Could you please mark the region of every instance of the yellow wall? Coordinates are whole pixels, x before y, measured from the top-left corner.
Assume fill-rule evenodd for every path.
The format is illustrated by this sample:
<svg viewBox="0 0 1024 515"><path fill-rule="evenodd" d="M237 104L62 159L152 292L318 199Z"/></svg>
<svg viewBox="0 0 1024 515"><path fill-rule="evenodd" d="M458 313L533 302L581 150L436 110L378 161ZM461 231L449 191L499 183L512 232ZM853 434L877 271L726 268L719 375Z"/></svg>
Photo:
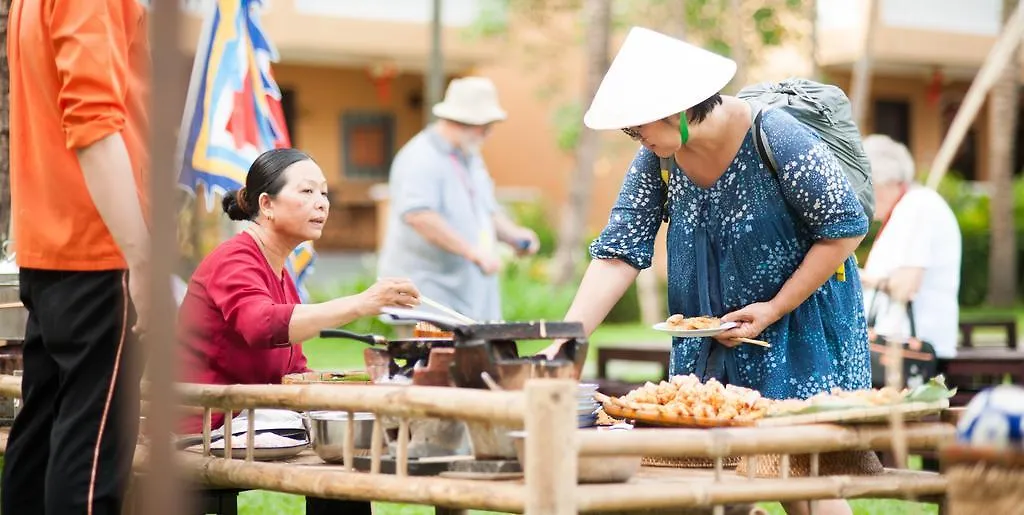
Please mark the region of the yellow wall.
<svg viewBox="0 0 1024 515"><path fill-rule="evenodd" d="M329 220L320 247L338 250L370 250L376 247L376 213L368 191L375 182L349 179L344 176L341 116L348 110L368 111L373 110L394 112L396 121L396 144L394 151L419 131L422 123L422 110L409 106L408 99L421 91L423 81L420 75L399 75L392 86L390 103L384 104L379 103L374 86L362 68L335 68L282 64L278 64L273 68L280 87L295 91L296 123L292 133L296 146L311 154L321 167L329 181L332 202Z"/></svg>

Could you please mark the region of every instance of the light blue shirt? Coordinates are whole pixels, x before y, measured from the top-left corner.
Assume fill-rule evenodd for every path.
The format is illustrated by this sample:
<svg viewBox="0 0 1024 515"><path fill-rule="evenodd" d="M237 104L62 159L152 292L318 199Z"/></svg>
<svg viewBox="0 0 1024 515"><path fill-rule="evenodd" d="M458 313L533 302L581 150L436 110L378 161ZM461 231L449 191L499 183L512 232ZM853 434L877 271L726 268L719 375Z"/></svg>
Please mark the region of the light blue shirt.
<svg viewBox="0 0 1024 515"><path fill-rule="evenodd" d="M481 321L501 319L500 291L497 277L484 275L476 265L461 256L450 253L430 243L403 220L405 214L426 209L438 213L456 233L472 245L479 245L483 234L493 240L495 231L493 217L498 208L494 195L494 185L480 155L462 153L441 136L435 125L431 125L410 140L396 155L390 170L389 191L390 202L386 235L379 262L379 275L387 277L407 277L413 280L421 293L470 317Z"/></svg>

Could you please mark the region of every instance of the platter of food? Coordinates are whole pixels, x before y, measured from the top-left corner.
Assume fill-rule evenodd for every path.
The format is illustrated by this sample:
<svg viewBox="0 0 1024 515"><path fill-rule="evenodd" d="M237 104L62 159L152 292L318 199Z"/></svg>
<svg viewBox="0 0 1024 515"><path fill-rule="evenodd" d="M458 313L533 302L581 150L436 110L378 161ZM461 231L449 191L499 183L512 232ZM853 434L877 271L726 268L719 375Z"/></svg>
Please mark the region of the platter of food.
<svg viewBox="0 0 1024 515"><path fill-rule="evenodd" d="M939 375L927 382L912 389L897 390L889 388L846 391L837 389L821 393L804 400L792 399L773 401L766 416L758 422L758 426L778 426L824 423L870 424L887 422L893 414L899 414L906 420L914 420L938 413L949 407L949 400L957 390L947 388L943 376Z"/></svg>
<svg viewBox="0 0 1024 515"><path fill-rule="evenodd" d="M601 404L604 416L634 421L641 425L700 428L750 426L780 426L822 423L855 424L885 423L896 412L908 421L941 412L949 406L949 400L957 391L946 387L943 376L939 376L913 389L896 390L890 388L847 391L836 389L805 399L774 400L763 397L758 391L733 385L724 385L713 378L703 383L693 374L685 376L677 376L657 384L649 382L621 397L610 397L596 392L595 397Z"/></svg>
<svg viewBox="0 0 1024 515"><path fill-rule="evenodd" d="M723 323L719 318L702 316L696 317L686 317L680 314L674 314L664 322L656 324L652 327L656 330L669 333L674 336L683 337L711 337L738 326L733 322L727 322Z"/></svg>
<svg viewBox="0 0 1024 515"><path fill-rule="evenodd" d="M633 420L640 424L676 427L722 427L751 426L766 413L771 401L762 397L758 391L732 385L724 385L713 379L704 384L694 375L672 377L670 381L663 381L657 384L649 383L619 398L596 394L595 398L602 403L604 412L611 417Z"/></svg>

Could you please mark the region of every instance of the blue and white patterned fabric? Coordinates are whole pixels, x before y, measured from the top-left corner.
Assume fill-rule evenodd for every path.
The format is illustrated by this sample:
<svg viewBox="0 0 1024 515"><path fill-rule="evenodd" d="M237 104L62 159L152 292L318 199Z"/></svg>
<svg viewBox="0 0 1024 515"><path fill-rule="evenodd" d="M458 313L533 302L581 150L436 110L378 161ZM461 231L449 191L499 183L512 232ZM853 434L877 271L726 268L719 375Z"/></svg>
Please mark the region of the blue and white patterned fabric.
<svg viewBox="0 0 1024 515"><path fill-rule="evenodd" d="M657 155L642 147L630 167L606 228L589 248L594 259L620 259L639 269L649 268L664 210L668 210L668 300L671 314L720 316L748 305L772 299L798 267L815 241L864 235L869 223L836 158L818 136L780 109L765 111L761 124L781 169L777 178L762 164L750 131L727 171L710 188L704 189L691 182L677 166L671 171L666 191ZM709 377L756 389L769 398L804 398L832 388L857 389L870 387L870 361L861 289L855 259L851 256L845 262L845 279L835 274L803 303L764 331L760 337L772 343L771 349L746 344L729 349L708 338L674 338L669 372L674 375L694 373L706 381Z"/></svg>

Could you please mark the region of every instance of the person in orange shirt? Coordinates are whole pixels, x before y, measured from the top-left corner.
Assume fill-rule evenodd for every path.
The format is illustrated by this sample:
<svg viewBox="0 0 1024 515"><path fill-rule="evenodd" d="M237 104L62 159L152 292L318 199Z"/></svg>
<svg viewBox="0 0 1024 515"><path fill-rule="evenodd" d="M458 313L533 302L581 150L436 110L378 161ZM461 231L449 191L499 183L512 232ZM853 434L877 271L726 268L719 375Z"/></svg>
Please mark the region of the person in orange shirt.
<svg viewBox="0 0 1024 515"><path fill-rule="evenodd" d="M20 276L20 296L29 313L24 342L23 407L11 429L0 486L0 511L5 514L120 514L138 431L138 392L141 367L132 365L133 335L144 331L149 234L146 221L147 116L146 112L149 57L145 8L136 0L18 0L10 8L7 45L10 70L10 166L14 247Z"/></svg>

